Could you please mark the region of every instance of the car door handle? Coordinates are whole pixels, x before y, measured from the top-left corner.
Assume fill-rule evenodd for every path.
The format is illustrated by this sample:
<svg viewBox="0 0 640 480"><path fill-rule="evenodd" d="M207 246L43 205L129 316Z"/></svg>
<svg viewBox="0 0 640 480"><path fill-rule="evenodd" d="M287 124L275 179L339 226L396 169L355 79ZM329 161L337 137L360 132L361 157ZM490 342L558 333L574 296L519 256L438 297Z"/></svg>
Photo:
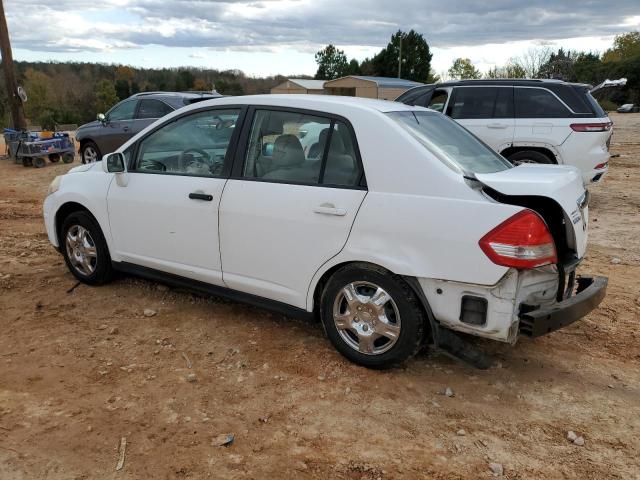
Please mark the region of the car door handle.
<svg viewBox="0 0 640 480"><path fill-rule="evenodd" d="M213 200L213 196L208 194L193 192L188 195L190 199L207 201L211 201Z"/></svg>
<svg viewBox="0 0 640 480"><path fill-rule="evenodd" d="M341 208L337 208L331 204L324 204L317 206L313 209L314 213L329 215L341 216L345 216L347 213L346 209Z"/></svg>
<svg viewBox="0 0 640 480"><path fill-rule="evenodd" d="M124 126L123 129L124 132L128 132L129 131L129 127L128 126Z"/></svg>
<svg viewBox="0 0 640 480"><path fill-rule="evenodd" d="M487 125L488 128L497 129L505 129L509 126L507 124L497 123L492 123Z"/></svg>

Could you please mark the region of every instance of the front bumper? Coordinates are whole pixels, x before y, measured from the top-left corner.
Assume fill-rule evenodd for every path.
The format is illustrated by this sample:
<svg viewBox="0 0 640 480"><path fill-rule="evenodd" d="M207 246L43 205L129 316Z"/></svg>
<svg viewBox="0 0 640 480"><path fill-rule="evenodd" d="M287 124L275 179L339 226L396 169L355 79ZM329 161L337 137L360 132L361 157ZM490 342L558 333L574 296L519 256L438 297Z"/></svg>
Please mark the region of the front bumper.
<svg viewBox="0 0 640 480"><path fill-rule="evenodd" d="M524 307L519 316L520 320L519 329L521 334L534 338L562 328L580 319L598 306L605 297L608 280L606 277L581 277L576 279L577 283L577 290L575 295L556 303L551 306L528 311Z"/></svg>

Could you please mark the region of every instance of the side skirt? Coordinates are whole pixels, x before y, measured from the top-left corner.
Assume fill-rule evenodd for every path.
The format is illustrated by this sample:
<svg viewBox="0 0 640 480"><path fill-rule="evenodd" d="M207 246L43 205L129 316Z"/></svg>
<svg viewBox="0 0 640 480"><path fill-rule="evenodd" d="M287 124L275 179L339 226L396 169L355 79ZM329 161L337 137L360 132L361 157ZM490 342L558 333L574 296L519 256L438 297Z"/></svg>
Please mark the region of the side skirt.
<svg viewBox="0 0 640 480"><path fill-rule="evenodd" d="M299 319L304 320L313 321L315 318L314 314L303 309L262 297L199 281L126 262L112 262L112 266L114 270L127 274L140 277L149 280L194 292L206 296L222 297L234 301L247 304Z"/></svg>

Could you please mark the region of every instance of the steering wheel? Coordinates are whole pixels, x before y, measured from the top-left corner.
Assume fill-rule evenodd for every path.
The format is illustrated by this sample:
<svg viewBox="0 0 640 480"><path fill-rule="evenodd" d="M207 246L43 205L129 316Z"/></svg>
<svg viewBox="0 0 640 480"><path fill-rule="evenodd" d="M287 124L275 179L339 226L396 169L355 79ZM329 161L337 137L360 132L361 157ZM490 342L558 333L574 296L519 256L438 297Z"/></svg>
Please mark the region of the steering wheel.
<svg viewBox="0 0 640 480"><path fill-rule="evenodd" d="M197 167L201 167L201 163L205 164L209 167L213 166L211 158L207 152L199 148L188 148L180 153L179 162L180 167L181 171L186 171L187 168L195 164ZM197 153L202 159L198 159L192 158L188 159L184 158L192 153Z"/></svg>

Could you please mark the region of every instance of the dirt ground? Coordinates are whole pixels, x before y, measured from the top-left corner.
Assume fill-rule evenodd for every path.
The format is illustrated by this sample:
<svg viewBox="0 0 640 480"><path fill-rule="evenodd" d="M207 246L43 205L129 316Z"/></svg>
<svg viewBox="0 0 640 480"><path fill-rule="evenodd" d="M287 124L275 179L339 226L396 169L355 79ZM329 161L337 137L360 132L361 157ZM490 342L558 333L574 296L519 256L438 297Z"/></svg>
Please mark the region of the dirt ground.
<svg viewBox="0 0 640 480"><path fill-rule="evenodd" d="M590 247L581 271L609 276L608 295L599 309L568 328L534 341L523 339L515 346L481 342L500 362L487 372L478 370L442 355L424 352L404 368L383 372L370 371L349 363L333 350L319 326L232 302L200 297L134 278L119 277L111 285L95 288L76 284L59 254L48 244L40 209L49 181L71 167L61 164L35 170L0 160L0 479L162 479L199 478L476 479L493 477L488 464L502 463L506 479L640 479L640 114L612 115L615 127L610 173L603 184L592 188ZM120 438L126 437L125 466L117 472ZM232 446L216 446L215 437L229 433L236 435ZM586 439L583 447L572 444L566 438L569 429ZM157 310L156 316L144 317L143 309ZM448 386L455 394L452 398L442 394Z"/></svg>

